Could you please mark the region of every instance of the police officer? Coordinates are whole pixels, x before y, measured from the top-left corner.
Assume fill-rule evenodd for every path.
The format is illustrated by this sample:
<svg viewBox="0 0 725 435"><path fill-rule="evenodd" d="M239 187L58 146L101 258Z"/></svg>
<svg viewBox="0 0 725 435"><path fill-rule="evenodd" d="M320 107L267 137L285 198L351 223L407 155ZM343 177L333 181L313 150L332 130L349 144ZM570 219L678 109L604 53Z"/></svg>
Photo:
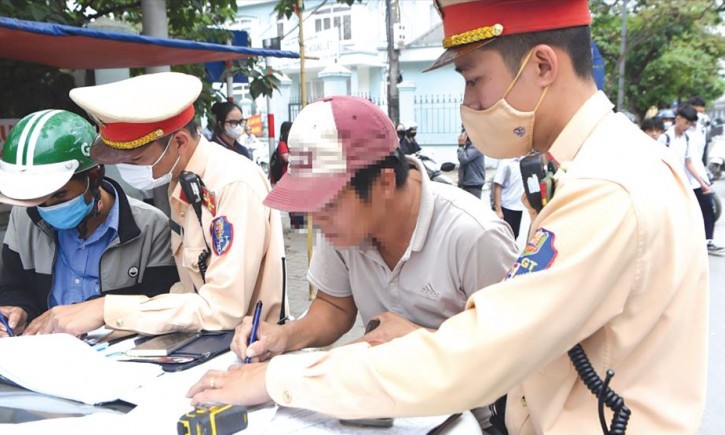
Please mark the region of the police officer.
<svg viewBox="0 0 725 435"><path fill-rule="evenodd" d="M111 84L72 89L69 96L100 125L100 135L91 148L91 155L98 162L117 165L121 176L132 186L145 190L168 184L171 210L171 247L181 280L171 288L170 294L149 298L141 296L115 296L106 298L103 309L105 323L112 327L148 333L162 333L174 330L217 330L234 328L259 299L264 303L263 317L270 321L279 320L282 299L283 237L279 213L262 205L262 201L270 189L264 173L249 160L240 155L211 143L197 133L193 104L202 88L199 78L179 73L160 73L136 77Z"/></svg>
<svg viewBox="0 0 725 435"><path fill-rule="evenodd" d="M706 381L708 263L699 208L679 163L623 116L615 114L607 97L597 90L592 76L588 1L584 0L441 0L437 2L443 19L446 51L433 67L453 63L466 82L461 118L473 143L486 155L501 159L541 152L557 169L554 193L532 223L527 246L504 280L470 296L466 310L444 322L436 332L419 330L379 346L357 344L315 354L276 356L268 365L254 364L224 373L210 372L189 391L196 401L226 401L249 404L273 400L282 405L309 409L346 418L429 415L457 412L492 401L507 393L505 424L511 434L601 434L596 397L587 389L612 368L616 374L610 384L632 413L627 427L632 434L696 433L703 413ZM586 383L579 377L567 352L571 349L578 368L586 369ZM626 410L614 401L620 434ZM581 355L592 361L588 367Z"/></svg>
<svg viewBox="0 0 725 435"><path fill-rule="evenodd" d="M105 297L109 295L137 294L151 297L167 291L178 279L173 259L168 249L170 237L166 216L156 208L127 196L114 180L104 177L104 167L90 158L90 146L97 135L95 128L81 116L64 110L43 110L28 115L18 122L5 143L0 164L0 202L16 205L11 211L3 245L0 279L0 313L7 316L14 333L30 335L63 331L77 335L102 323L102 312L86 309L90 306L102 306ZM0 328L0 337L6 334L5 328Z"/></svg>

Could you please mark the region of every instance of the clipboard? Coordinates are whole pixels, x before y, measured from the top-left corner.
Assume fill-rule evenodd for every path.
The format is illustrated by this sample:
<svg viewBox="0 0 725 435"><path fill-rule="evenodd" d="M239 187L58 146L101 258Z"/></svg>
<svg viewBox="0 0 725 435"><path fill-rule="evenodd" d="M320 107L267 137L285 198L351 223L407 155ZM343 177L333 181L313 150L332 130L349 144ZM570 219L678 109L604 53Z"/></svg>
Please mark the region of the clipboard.
<svg viewBox="0 0 725 435"><path fill-rule="evenodd" d="M234 336L234 330L222 330L220 331L202 331L199 337L170 354L171 357L188 358L193 359L180 363L166 362L160 364L163 370L167 372L175 372L185 370L194 367L230 350L230 345Z"/></svg>

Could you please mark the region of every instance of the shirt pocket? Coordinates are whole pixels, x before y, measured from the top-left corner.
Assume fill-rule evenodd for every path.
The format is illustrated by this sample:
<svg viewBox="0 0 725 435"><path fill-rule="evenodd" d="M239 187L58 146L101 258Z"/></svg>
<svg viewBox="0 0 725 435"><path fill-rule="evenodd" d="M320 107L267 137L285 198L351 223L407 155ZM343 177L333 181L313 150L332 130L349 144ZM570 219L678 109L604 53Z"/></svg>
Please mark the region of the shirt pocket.
<svg viewBox="0 0 725 435"><path fill-rule="evenodd" d="M183 248L182 263L183 267L192 271L199 274L199 258L204 249L195 247L191 247L189 248Z"/></svg>

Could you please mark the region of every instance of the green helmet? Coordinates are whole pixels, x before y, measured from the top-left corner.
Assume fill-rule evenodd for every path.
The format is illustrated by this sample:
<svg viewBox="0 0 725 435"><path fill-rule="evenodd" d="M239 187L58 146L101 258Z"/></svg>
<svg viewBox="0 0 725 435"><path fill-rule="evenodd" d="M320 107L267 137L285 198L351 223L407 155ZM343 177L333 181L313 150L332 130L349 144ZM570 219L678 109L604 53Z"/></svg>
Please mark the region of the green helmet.
<svg viewBox="0 0 725 435"><path fill-rule="evenodd" d="M90 157L90 147L96 137L96 130L92 125L79 115L63 110L43 110L28 115L18 122L11 131L4 145L0 162L0 191L5 198L0 198L6 202L22 203L22 201L33 200L38 203L54 193L66 184L75 173L81 172L98 165Z"/></svg>

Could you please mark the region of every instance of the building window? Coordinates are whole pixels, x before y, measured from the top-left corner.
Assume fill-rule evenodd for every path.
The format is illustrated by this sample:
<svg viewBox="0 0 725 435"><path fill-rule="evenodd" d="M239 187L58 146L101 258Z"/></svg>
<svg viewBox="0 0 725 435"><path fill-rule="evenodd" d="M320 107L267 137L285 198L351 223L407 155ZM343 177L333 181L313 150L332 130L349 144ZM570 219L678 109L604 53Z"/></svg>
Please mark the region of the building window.
<svg viewBox="0 0 725 435"><path fill-rule="evenodd" d="M284 35L284 23L280 21L280 22L277 23L277 37L281 39L279 40L283 39Z"/></svg>
<svg viewBox="0 0 725 435"><path fill-rule="evenodd" d="M351 9L349 6L339 5L329 5L321 8L315 12L315 32L320 32L334 28L338 29L340 38L344 40L352 40Z"/></svg>

